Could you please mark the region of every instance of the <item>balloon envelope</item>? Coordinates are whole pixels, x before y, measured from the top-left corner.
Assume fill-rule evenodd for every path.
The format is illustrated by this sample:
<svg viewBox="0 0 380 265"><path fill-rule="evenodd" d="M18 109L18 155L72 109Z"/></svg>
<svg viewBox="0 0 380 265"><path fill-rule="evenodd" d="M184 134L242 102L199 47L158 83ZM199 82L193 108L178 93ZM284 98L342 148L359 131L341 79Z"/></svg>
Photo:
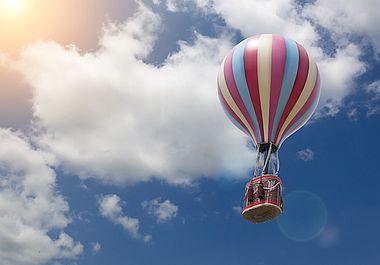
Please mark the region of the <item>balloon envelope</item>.
<svg viewBox="0 0 380 265"><path fill-rule="evenodd" d="M320 96L320 85L319 74L316 64L301 45L290 39L277 35L263 34L246 39L234 47L223 60L218 76L218 91L220 100L227 115L236 126L251 137L256 145L270 142L279 147L285 139L304 125L310 118L316 109Z"/></svg>

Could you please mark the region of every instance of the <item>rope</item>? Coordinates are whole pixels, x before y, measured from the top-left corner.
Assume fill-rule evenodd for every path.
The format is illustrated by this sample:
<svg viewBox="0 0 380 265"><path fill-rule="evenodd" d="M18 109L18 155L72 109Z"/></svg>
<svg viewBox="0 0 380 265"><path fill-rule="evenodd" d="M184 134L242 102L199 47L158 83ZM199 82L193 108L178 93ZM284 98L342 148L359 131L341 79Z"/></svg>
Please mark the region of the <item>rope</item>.
<svg viewBox="0 0 380 265"><path fill-rule="evenodd" d="M269 188L265 188L265 187L263 188L267 190L271 190L271 191L275 189L279 184L280 186L280 182L276 183L273 187Z"/></svg>
<svg viewBox="0 0 380 265"><path fill-rule="evenodd" d="M265 170L267 166L271 155L272 147L272 143L270 143L270 145L267 155L264 165L262 172L262 174L264 174L264 170Z"/></svg>
<svg viewBox="0 0 380 265"><path fill-rule="evenodd" d="M258 171L259 163L259 145L257 145L256 148L257 152L256 153L256 166L254 172L254 176L257 176L258 174L257 169Z"/></svg>
<svg viewBox="0 0 380 265"><path fill-rule="evenodd" d="M279 171L280 167L280 163L278 154L278 150L277 148L276 155L276 162L277 166L275 174L277 175Z"/></svg>

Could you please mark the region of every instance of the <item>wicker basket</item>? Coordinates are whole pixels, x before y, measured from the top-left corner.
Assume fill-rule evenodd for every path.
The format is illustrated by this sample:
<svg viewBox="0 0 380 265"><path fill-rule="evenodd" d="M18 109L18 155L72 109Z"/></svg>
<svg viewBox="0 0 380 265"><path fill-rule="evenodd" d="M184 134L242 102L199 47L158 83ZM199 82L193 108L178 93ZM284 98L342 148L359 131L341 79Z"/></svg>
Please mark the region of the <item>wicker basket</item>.
<svg viewBox="0 0 380 265"><path fill-rule="evenodd" d="M282 213L283 209L282 193L281 180L278 176L272 175L263 175L254 178L246 184L246 190L244 198L244 208L242 212L243 217L247 220L254 223L259 223L271 220L275 218Z"/></svg>

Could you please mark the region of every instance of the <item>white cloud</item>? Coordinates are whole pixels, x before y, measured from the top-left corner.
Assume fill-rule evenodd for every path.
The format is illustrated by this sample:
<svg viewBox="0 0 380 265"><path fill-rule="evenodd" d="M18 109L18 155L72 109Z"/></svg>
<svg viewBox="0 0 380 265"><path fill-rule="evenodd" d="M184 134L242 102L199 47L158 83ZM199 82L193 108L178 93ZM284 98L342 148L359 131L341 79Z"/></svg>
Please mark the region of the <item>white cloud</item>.
<svg viewBox="0 0 380 265"><path fill-rule="evenodd" d="M369 84L366 88L366 92L369 93L373 93L377 96L379 97L380 95L380 80L377 80Z"/></svg>
<svg viewBox="0 0 380 265"><path fill-rule="evenodd" d="M248 36L265 33L270 33L283 34L303 43L307 46L310 46L319 37L310 23L306 20L301 18L297 12L295 3L291 0L241 0L238 5L232 1L214 0L212 1L196 1L201 8L206 8L205 12L214 12L223 17L228 25L241 31L244 36Z"/></svg>
<svg viewBox="0 0 380 265"><path fill-rule="evenodd" d="M177 1L173 0L166 0L166 5L168 10L172 12L176 12L179 11L179 7L178 5L179 3Z"/></svg>
<svg viewBox="0 0 380 265"><path fill-rule="evenodd" d="M379 101L380 99L380 80L376 80L371 83L367 86L365 88L365 92L367 93L368 97L367 101L363 104L361 105L364 105L366 109L366 117L370 117L376 114L380 113Z"/></svg>
<svg viewBox="0 0 380 265"><path fill-rule="evenodd" d="M92 251L93 255L97 254L100 250L101 248L101 244L98 242L94 242L96 243L92 243Z"/></svg>
<svg viewBox="0 0 380 265"><path fill-rule="evenodd" d="M241 214L243 209L242 208L241 206L237 205L232 207L233 211L239 214Z"/></svg>
<svg viewBox="0 0 380 265"><path fill-rule="evenodd" d="M347 114L348 118L352 121L357 121L358 119L358 114L359 116L358 109L359 108L354 107L356 108L353 108L347 112Z"/></svg>
<svg viewBox="0 0 380 265"><path fill-rule="evenodd" d="M326 57L318 63L320 71L322 83L321 98L320 116L328 115L332 116L336 114L339 110L340 105L343 99L352 92L353 92L356 87L355 80L358 76L365 72L366 64L359 60L361 53L359 47L353 44L349 44L343 48L337 49L336 54L332 57Z"/></svg>
<svg viewBox="0 0 380 265"><path fill-rule="evenodd" d="M306 149L298 151L296 154L298 159L300 159L306 162L309 161L315 160L314 159L314 153L311 149L307 148Z"/></svg>
<svg viewBox="0 0 380 265"><path fill-rule="evenodd" d="M114 194L111 194L100 197L98 201L99 207L99 211L102 216L106 218L113 223L121 225L132 237L136 238L140 238L142 237L139 230L140 223L138 219L127 216L124 214L120 205L121 201L120 202L120 197ZM142 239L147 242L151 239L151 235L146 235ZM146 238L150 238L148 241Z"/></svg>
<svg viewBox="0 0 380 265"><path fill-rule="evenodd" d="M157 224L158 223L165 223L170 221L176 217L178 212L178 206L174 204L169 200L161 201L161 199L160 198L156 198L148 201L143 201L142 203L142 207L147 210L149 214L151 214L156 217Z"/></svg>
<svg viewBox="0 0 380 265"><path fill-rule="evenodd" d="M174 0L152 0L152 1L155 5L159 5L162 3L164 3L167 10L171 12L182 12L189 11L190 8L194 6L193 1L191 0L180 0L182 1Z"/></svg>
<svg viewBox="0 0 380 265"><path fill-rule="evenodd" d="M109 26L101 39L100 48L97 52L82 54L73 47L65 48L53 42L37 42L28 46L22 53L19 61L11 63L12 67L19 70L33 89L34 124L36 133L35 140L43 149L54 154L60 166L67 172L78 175L82 178L97 178L107 183L118 184L130 184L155 178L162 179L172 184L191 184L199 177L213 177L224 174L234 177L244 177L252 164L254 154L247 145L247 138L227 120L223 112L217 96L216 83L216 75L222 58L231 47L229 40L210 38L198 35L193 45L181 41L179 52L172 54L159 68L142 61L150 52L160 29L160 18L146 7L141 5L134 17L122 24Z"/></svg>
<svg viewBox="0 0 380 265"><path fill-rule="evenodd" d="M0 129L0 249L0 259L2 265L36 265L59 259L74 259L83 252L83 247L80 243L76 242L62 230L69 224L70 220L67 215L69 210L69 206L62 196L55 189L55 173L48 165L47 157L42 153L32 148L23 138L20 134ZM57 238L50 235L53 230L59 233Z"/></svg>
<svg viewBox="0 0 380 265"><path fill-rule="evenodd" d="M144 235L143 239L144 243L148 243L152 241L152 235L148 234Z"/></svg>
<svg viewBox="0 0 380 265"><path fill-rule="evenodd" d="M380 10L380 1L376 0L367 0L363 2L354 0L339 0L335 1L323 0L318 0L306 5L304 10L304 14L333 34L333 38L337 41L342 42L347 42L347 36L351 35L363 37L370 43L378 54L380 51L380 32L377 27L380 23L380 18L377 11Z"/></svg>

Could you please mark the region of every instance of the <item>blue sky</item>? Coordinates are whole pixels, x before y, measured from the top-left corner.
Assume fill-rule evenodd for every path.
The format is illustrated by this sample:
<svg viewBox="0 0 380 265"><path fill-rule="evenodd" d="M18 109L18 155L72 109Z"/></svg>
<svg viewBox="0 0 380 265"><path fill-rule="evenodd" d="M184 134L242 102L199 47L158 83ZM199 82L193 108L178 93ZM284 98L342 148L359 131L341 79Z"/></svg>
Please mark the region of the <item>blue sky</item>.
<svg viewBox="0 0 380 265"><path fill-rule="evenodd" d="M368 0L360 4L355 1L248 1L196 0L192 1L160 0L138 2L113 0L87 2L65 1L25 4L23 10L11 16L1 3L3 43L0 47L0 141L2 147L0 151L0 259L4 265L65 264L92 265L113 264L206 264L309 265L376 265L380 263L378 221L380 217L380 201L377 196L380 183L377 172L380 101L380 35L377 29L379 2ZM246 137L229 122L218 102L216 91L216 77L219 65L228 50L244 38L261 33L283 34L301 42L315 58L321 72L322 96L317 112L311 121L282 145L280 152L280 175L284 183L285 211L277 220L257 225L246 222L239 213L245 183L251 176L255 153ZM16 25L18 20L30 26L31 31Z"/></svg>

